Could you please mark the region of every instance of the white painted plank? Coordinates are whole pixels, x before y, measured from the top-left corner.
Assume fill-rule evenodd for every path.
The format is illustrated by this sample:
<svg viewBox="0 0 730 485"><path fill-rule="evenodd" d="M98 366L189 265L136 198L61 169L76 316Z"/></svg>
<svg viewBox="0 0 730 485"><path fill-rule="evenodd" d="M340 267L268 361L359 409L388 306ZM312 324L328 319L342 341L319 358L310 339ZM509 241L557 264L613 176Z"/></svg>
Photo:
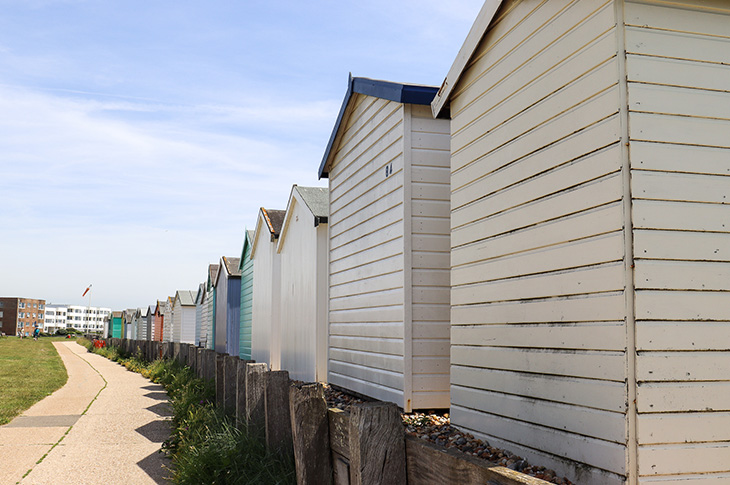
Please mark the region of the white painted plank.
<svg viewBox="0 0 730 485"><path fill-rule="evenodd" d="M412 233L415 234L428 234L441 235L443 234L450 235L450 218L440 218L424 216L411 217Z"/></svg>
<svg viewBox="0 0 730 485"><path fill-rule="evenodd" d="M730 300L726 292L678 291L662 291L645 290L636 292L636 320L709 320L726 321L730 320Z"/></svg>
<svg viewBox="0 0 730 485"><path fill-rule="evenodd" d="M730 382L673 382L647 383L637 386L637 409L639 413L687 412L692 411L696 412L715 411L730 411Z"/></svg>
<svg viewBox="0 0 730 485"><path fill-rule="evenodd" d="M401 322L377 322L355 323L339 323L333 322L329 325L330 333L330 337L335 336L340 336L361 337L366 338L370 337L375 338L403 338L403 327Z"/></svg>
<svg viewBox="0 0 730 485"><path fill-rule="evenodd" d="M347 310L365 308L376 308L397 305L402 305L404 300L404 290L400 288L388 290L381 290L373 292L356 295L349 295L335 298L331 297L329 301L329 307L330 311Z"/></svg>
<svg viewBox="0 0 730 485"><path fill-rule="evenodd" d="M538 399L623 413L626 408L626 389L624 383L587 379L580 379L561 376L530 374L510 371L494 370L486 373L483 369L458 366L452 366L452 386L460 386L486 390L529 398Z"/></svg>
<svg viewBox="0 0 730 485"><path fill-rule="evenodd" d="M450 364L449 354L450 348L450 342L448 338L441 338L437 339L413 339L412 347L414 358L421 359L446 362L446 367L445 372L448 372L448 367Z"/></svg>
<svg viewBox="0 0 730 485"><path fill-rule="evenodd" d="M452 325L451 341L453 346L468 345L520 348L592 350L624 351L626 334L623 322L604 323L558 324L535 324L521 325L517 324L469 325Z"/></svg>
<svg viewBox="0 0 730 485"><path fill-rule="evenodd" d="M626 2L625 13L625 22L627 26L656 29L680 32L691 32L716 36L730 37L730 27L725 16L719 15L717 11L703 10L696 8L702 6L707 7L707 2L678 2L668 5L649 5L631 2ZM725 4L726 13L730 13ZM718 6L724 4L718 2ZM680 7L680 10L672 7Z"/></svg>
<svg viewBox="0 0 730 485"><path fill-rule="evenodd" d="M497 347L455 346L452 350L452 365L456 365L542 374L572 377L578 377L623 382L625 378L625 358L623 352L597 351L573 351L501 348Z"/></svg>
<svg viewBox="0 0 730 485"><path fill-rule="evenodd" d="M670 58L640 56L635 55L627 55L627 75L630 82L671 85L694 88L727 91L730 84L730 70L726 65L708 63L691 60L682 60Z"/></svg>
<svg viewBox="0 0 730 485"><path fill-rule="evenodd" d="M730 381L730 352L704 352L700 351L684 352L640 352L637 358L637 379L642 382L681 381Z"/></svg>
<svg viewBox="0 0 730 485"><path fill-rule="evenodd" d="M412 326L413 340L424 339L437 339L448 340L450 333L450 327L448 319L448 315L449 307L444 305L439 305L438 308L445 310L446 319L429 321L426 316L418 313L418 309L422 309L427 305L414 305L413 310L414 316ZM435 308L435 305L430 306Z"/></svg>
<svg viewBox="0 0 730 485"><path fill-rule="evenodd" d="M643 230L634 230L634 237L635 257L645 259L667 259L697 261L730 261L730 234L724 233L687 232L681 231Z"/></svg>
<svg viewBox="0 0 730 485"><path fill-rule="evenodd" d="M674 413L640 414L637 419L638 442L643 445L674 443L686 443L730 441L730 412L708 412L706 413Z"/></svg>
<svg viewBox="0 0 730 485"><path fill-rule="evenodd" d="M445 304L416 304L412 306L413 317L412 320L414 338L444 338L448 338L450 325L450 306Z"/></svg>
<svg viewBox="0 0 730 485"><path fill-rule="evenodd" d="M417 200L419 199L436 201L440 201L445 204L448 210L450 203L450 188L448 184L448 177L445 183L436 184L416 182L412 183L412 198Z"/></svg>
<svg viewBox="0 0 730 485"><path fill-rule="evenodd" d="M412 234L412 250L415 251L438 252L450 252L450 238L448 233L442 235L424 234Z"/></svg>
<svg viewBox="0 0 730 485"><path fill-rule="evenodd" d="M414 391L437 391L446 392L442 390L449 389L449 375L448 372L444 374L414 374L412 378L412 383Z"/></svg>
<svg viewBox="0 0 730 485"><path fill-rule="evenodd" d="M631 167L637 169L671 172L679 172L724 175L730 175L730 167L727 163L728 153L727 149L710 147L632 141L631 146Z"/></svg>
<svg viewBox="0 0 730 485"><path fill-rule="evenodd" d="M384 323L391 322L403 322L403 310L402 306L394 306L385 308L369 308L345 310L330 311L329 316L331 323L372 323L380 322Z"/></svg>
<svg viewBox="0 0 730 485"><path fill-rule="evenodd" d="M636 325L636 331L637 351L657 351L661 350L674 351L682 350L686 351L719 350L724 351L728 350L730 339L730 325L726 322L711 322L689 321L685 322L677 321L673 322L661 321L639 321Z"/></svg>
<svg viewBox="0 0 730 485"><path fill-rule="evenodd" d="M454 287L462 285L523 275L536 274L586 266L613 261L621 261L623 257L623 237L619 231L594 237L545 247L508 256L491 259L468 265L459 266L452 269L451 283Z"/></svg>
<svg viewBox="0 0 730 485"><path fill-rule="evenodd" d="M706 118L730 119L730 92L701 90L670 86L629 83L628 93L629 97L629 110L634 111Z"/></svg>
<svg viewBox="0 0 730 485"><path fill-rule="evenodd" d="M460 406L479 410L483 412L537 425L618 443L625 442L625 414L617 412L611 412L584 407L503 394L486 390L480 390L455 386L452 390L452 400Z"/></svg>
<svg viewBox="0 0 730 485"><path fill-rule="evenodd" d="M626 34L626 50L628 54L638 54L652 56L703 61L730 64L730 51L727 47L728 39L697 34L657 30L627 26L625 30Z"/></svg>
<svg viewBox="0 0 730 485"><path fill-rule="evenodd" d="M665 172L632 170L632 197L639 199L664 200L715 203L724 204L730 202L730 176L720 176ZM728 158L730 158L730 150L728 150Z"/></svg>
<svg viewBox="0 0 730 485"><path fill-rule="evenodd" d="M420 169L412 175L412 181L439 183L444 179L443 172L447 173L445 180L448 180L448 173L450 170L450 151L419 149L411 148L411 165Z"/></svg>
<svg viewBox="0 0 730 485"><path fill-rule="evenodd" d="M414 287L425 286L436 286L449 287L450 283L450 270L447 268L414 268L412 272L412 283Z"/></svg>
<svg viewBox="0 0 730 485"><path fill-rule="evenodd" d="M444 218L448 218L450 213L450 207L448 202L440 200L424 200L414 199L411 204L411 211L414 217L424 216Z"/></svg>
<svg viewBox="0 0 730 485"><path fill-rule="evenodd" d="M676 261L638 260L635 264L635 288L640 289L700 290L712 290L730 292L730 263L726 262Z"/></svg>
<svg viewBox="0 0 730 485"><path fill-rule="evenodd" d="M641 113L631 113L630 136L631 140L709 146L729 148L730 144L727 134L730 130L730 121L713 119L694 118L678 116Z"/></svg>
<svg viewBox="0 0 730 485"><path fill-rule="evenodd" d="M730 204L711 204L670 201L634 200L632 206L633 215L632 219L634 227L638 229L657 229L706 232L730 232Z"/></svg>
<svg viewBox="0 0 730 485"><path fill-rule="evenodd" d="M541 300L497 303L482 305L452 306L451 320L453 325L467 324L518 323L554 323L608 321L618 321L624 319L624 297L622 292L563 298L556 298Z"/></svg>
<svg viewBox="0 0 730 485"><path fill-rule="evenodd" d="M711 474L687 474L656 476L651 476L639 477L639 484L662 485L725 485L730 482L730 473L715 473Z"/></svg>
<svg viewBox="0 0 730 485"><path fill-rule="evenodd" d="M715 443L666 445L641 446L639 453L639 474L644 475L659 475L730 472L730 442Z"/></svg>
<svg viewBox="0 0 730 485"><path fill-rule="evenodd" d="M450 290L448 286L436 287L422 287L416 286L412 288L412 300L413 304L439 304L448 305L450 300Z"/></svg>
<svg viewBox="0 0 730 485"><path fill-rule="evenodd" d="M507 301L531 299L615 291L620 291L625 287L623 263L620 262L571 270L520 277L461 286L453 288L451 295L452 305L467 305L501 301Z"/></svg>

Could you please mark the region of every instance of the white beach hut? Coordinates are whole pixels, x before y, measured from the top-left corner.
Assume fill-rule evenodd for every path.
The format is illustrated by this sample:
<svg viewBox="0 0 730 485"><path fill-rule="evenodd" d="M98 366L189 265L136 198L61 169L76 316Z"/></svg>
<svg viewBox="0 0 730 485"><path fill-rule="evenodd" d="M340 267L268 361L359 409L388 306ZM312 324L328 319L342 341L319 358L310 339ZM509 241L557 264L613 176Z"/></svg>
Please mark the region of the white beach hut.
<svg viewBox="0 0 730 485"><path fill-rule="evenodd" d="M173 341L188 344L195 344L195 319L196 315L195 298L193 291L187 290L177 290L173 304L174 305L173 314Z"/></svg>
<svg viewBox="0 0 730 485"><path fill-rule="evenodd" d="M319 176L329 178L329 382L372 397L396 403L406 410L429 408L448 408L449 401L449 121L432 117L429 105L438 88L350 77L348 89L319 170Z"/></svg>
<svg viewBox="0 0 730 485"><path fill-rule="evenodd" d="M281 370L280 287L280 257L276 250L276 244L281 228L285 214L284 210L272 210L261 208L258 215L250 256L253 261L253 269L255 276L253 283L253 304L251 334L251 356L256 362L267 363L272 370Z"/></svg>
<svg viewBox="0 0 730 485"><path fill-rule="evenodd" d="M327 381L327 330L328 232L327 228L328 212L328 189L319 187L302 187L294 185L291 192L276 249L281 261L280 317L281 325L281 368L287 370L293 379L308 381Z"/></svg>
<svg viewBox="0 0 730 485"><path fill-rule="evenodd" d="M730 324L730 181L730 3L719 1L630 2L618 1L489 1L484 5L432 106L435 115L451 115L452 366L451 371L451 423L565 474L578 483L602 484L637 483L730 483L730 353L727 345Z"/></svg>

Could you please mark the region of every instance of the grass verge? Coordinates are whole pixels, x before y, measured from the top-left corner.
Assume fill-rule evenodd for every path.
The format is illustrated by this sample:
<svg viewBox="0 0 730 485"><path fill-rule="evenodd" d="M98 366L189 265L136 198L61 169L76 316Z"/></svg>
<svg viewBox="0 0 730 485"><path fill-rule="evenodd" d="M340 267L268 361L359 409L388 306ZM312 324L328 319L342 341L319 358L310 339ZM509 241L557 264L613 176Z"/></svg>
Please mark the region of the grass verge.
<svg viewBox="0 0 730 485"><path fill-rule="evenodd" d="M7 423L37 402L46 397L65 384L68 377L61 358L51 342L59 339L41 338L37 341L30 338L20 339L16 337L2 337L0 341L0 426Z"/></svg>
<svg viewBox="0 0 730 485"><path fill-rule="evenodd" d="M197 378L190 368L170 360L157 360L151 363L144 361L140 356L126 355L117 347L94 349L89 340L79 339L80 343L91 350L115 361L165 387L173 409L171 437L163 444L163 451L169 454L173 460L172 481L178 484L218 484L223 485L254 484L275 484L280 485L296 483L294 462L267 451L262 441L249 434L246 429L236 427L232 419L219 411L215 406L213 382Z"/></svg>

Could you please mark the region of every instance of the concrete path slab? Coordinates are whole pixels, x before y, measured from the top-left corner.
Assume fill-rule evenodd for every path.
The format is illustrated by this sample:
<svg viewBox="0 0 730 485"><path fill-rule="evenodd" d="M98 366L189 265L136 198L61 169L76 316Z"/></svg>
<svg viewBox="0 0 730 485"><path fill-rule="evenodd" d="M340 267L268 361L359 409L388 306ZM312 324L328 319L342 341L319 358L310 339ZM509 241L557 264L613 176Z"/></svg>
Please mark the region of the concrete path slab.
<svg viewBox="0 0 730 485"><path fill-rule="evenodd" d="M70 376L66 385L0 429L0 483L27 484L99 484L122 483L133 485L163 483L169 474L169 460L158 451L162 442L169 437L169 405L163 388L111 361L95 354L87 353L86 349L74 342L56 342L55 345Z"/></svg>

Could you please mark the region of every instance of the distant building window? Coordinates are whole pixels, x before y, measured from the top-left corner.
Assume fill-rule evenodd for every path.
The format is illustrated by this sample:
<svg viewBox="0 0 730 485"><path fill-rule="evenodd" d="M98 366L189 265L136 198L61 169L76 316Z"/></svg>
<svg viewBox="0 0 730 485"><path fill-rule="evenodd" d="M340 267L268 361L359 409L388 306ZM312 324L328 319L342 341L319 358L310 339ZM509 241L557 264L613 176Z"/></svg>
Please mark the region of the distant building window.
<svg viewBox="0 0 730 485"><path fill-rule="evenodd" d="M38 308L38 307L37 303L34 303L33 306L34 308Z"/></svg>

